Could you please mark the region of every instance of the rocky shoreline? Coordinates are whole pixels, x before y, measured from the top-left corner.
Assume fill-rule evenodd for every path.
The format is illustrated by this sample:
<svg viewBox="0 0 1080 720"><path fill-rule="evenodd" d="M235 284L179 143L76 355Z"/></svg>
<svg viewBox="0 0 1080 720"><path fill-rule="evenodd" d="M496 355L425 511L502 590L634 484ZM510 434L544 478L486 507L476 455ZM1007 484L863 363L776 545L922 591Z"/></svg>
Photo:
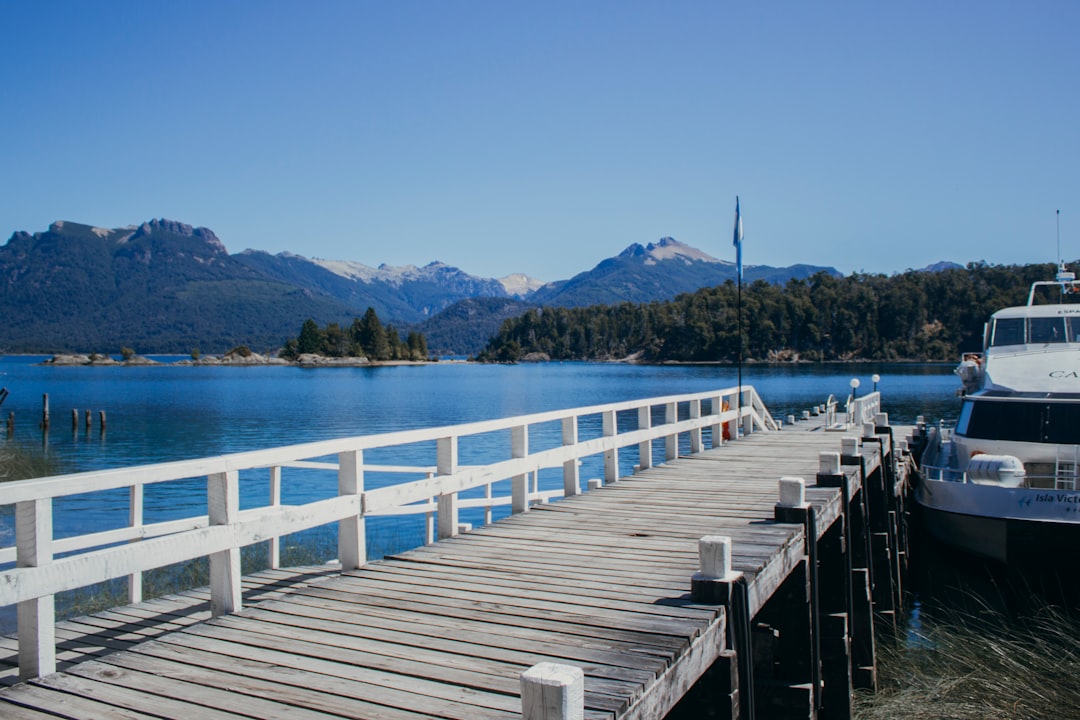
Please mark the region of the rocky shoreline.
<svg viewBox="0 0 1080 720"><path fill-rule="evenodd" d="M58 354L39 364L49 366L116 366L121 367L144 366L292 366L313 368L318 367L357 367L391 365L420 365L429 363L416 361L372 361L365 357L329 357L313 354L302 354L295 361L253 352L245 353L231 352L220 356L201 356L197 358L187 358L173 362L163 362L137 355L120 361L110 356L93 353L89 354Z"/></svg>

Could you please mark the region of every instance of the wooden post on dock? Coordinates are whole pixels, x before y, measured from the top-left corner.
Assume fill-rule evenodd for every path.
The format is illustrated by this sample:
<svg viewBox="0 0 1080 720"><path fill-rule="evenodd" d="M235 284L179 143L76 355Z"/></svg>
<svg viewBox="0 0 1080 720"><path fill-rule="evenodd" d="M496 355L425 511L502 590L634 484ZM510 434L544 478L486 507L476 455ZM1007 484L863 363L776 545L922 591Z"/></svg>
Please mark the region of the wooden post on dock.
<svg viewBox="0 0 1080 720"><path fill-rule="evenodd" d="M852 600L849 630L851 636L853 684L855 688L876 690L876 646L874 634L874 612L871 591L873 579L870 546L870 530L867 515L868 510L865 465L858 438L846 435L841 441L841 467L852 466L860 480L860 488L852 497L849 515L851 542L849 546Z"/></svg>
<svg viewBox="0 0 1080 720"><path fill-rule="evenodd" d="M584 672L580 667L546 662L542 662L523 672L520 677L523 720L584 720Z"/></svg>
<svg viewBox="0 0 1080 720"><path fill-rule="evenodd" d="M820 452L819 457L819 469L816 480L817 487L840 488L842 505L840 517L821 538L819 552L820 641L822 674L822 718L850 718L852 714L853 696L853 674L850 633L852 610L851 556L848 550L851 546L850 525L849 519L852 508L850 485L848 475L842 471L840 452Z"/></svg>
<svg viewBox="0 0 1080 720"><path fill-rule="evenodd" d="M744 628L740 622L739 613L733 610L740 599L739 590L745 591L745 583L739 584L743 574L732 569L732 538L725 536L706 536L699 539L699 571L691 577L691 600L701 604L720 604L726 606L725 633L728 645L701 679L710 690L709 707L719 717L753 717L752 701L745 713L741 713L741 703L752 700L752 653L749 644L748 618ZM746 688L740 697L740 687Z"/></svg>
<svg viewBox="0 0 1080 720"><path fill-rule="evenodd" d="M796 523L804 526L805 558L782 585L777 600L784 601L782 607L773 608L771 624L778 629L777 658L780 675L777 679L787 685L789 692L770 698L782 708L792 710L799 716L815 716L820 708L821 677L819 640L818 564L816 518L815 509L805 500L805 479L797 477L782 477L779 482L779 501L774 507L774 519L779 523Z"/></svg>
<svg viewBox="0 0 1080 720"><path fill-rule="evenodd" d="M43 407L42 414L41 429L47 432L49 428L49 397L46 392L43 396Z"/></svg>

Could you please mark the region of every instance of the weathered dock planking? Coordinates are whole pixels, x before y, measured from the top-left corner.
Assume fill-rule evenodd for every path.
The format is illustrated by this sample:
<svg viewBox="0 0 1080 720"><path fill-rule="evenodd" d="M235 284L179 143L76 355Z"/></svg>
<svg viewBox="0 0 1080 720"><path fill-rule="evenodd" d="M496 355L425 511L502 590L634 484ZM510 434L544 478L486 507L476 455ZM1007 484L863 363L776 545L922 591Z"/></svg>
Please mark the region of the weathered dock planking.
<svg viewBox="0 0 1080 720"><path fill-rule="evenodd" d="M874 614L887 618L899 608L905 561L903 507L906 458L882 415L878 422L833 434L815 419L640 469L629 477L553 503L538 502L504 520L332 576L306 578L288 592L210 621L146 633L150 638L89 660L0 691L0 716L16 718L480 718L662 718L699 682L716 717L850 717L852 687L874 687ZM699 540L705 536L730 538L730 572L703 576ZM784 503L779 504L779 480L803 477L805 488L790 480ZM103 621L84 619L91 633ZM542 690L525 679L540 675ZM111 612L131 618L128 607Z"/></svg>
<svg viewBox="0 0 1080 720"><path fill-rule="evenodd" d="M56 623L58 669L62 670L79 663L121 650L172 631L211 619L209 591L206 587L177 593ZM243 577L243 593L246 604L254 604L276 597L321 578L340 573L340 567L335 564L262 571ZM19 681L17 640L13 637L0 637L0 686L14 685Z"/></svg>

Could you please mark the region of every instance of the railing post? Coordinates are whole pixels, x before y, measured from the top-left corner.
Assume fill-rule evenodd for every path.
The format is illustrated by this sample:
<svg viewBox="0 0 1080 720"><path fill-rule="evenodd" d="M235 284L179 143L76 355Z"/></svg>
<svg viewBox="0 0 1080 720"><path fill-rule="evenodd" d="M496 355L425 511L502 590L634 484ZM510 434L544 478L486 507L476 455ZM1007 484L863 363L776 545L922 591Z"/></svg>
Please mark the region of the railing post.
<svg viewBox="0 0 1080 720"><path fill-rule="evenodd" d="M740 390L741 402L739 406L743 415L739 420L742 430L741 434L744 438L753 432L753 416L752 397L747 398L749 390Z"/></svg>
<svg viewBox="0 0 1080 720"><path fill-rule="evenodd" d="M270 507L275 508L280 507L281 501L281 466L274 466L270 468L269 483L269 503ZM280 536L274 534L269 541L269 568L276 569L280 567Z"/></svg>
<svg viewBox="0 0 1080 720"><path fill-rule="evenodd" d="M439 493L437 500L437 512L438 538L443 539L458 535L458 498L456 492ZM458 444L456 436L439 438L437 442L437 475L452 475L457 471L458 459Z"/></svg>
<svg viewBox="0 0 1080 720"><path fill-rule="evenodd" d="M511 481L511 512L515 514L527 512L529 508L529 476L527 472L513 477ZM528 456L528 425L522 425L511 428L511 457L516 458L524 458Z"/></svg>
<svg viewBox="0 0 1080 720"><path fill-rule="evenodd" d="M671 433L665 437L665 461L670 462L678 457L678 433ZM677 408L677 403L672 402L665 404L665 424L676 424L678 415Z"/></svg>
<svg viewBox="0 0 1080 720"><path fill-rule="evenodd" d="M649 440L639 443L639 466L642 471L653 466L652 449L652 441ZM651 429L651 405L646 405L638 408L638 430Z"/></svg>
<svg viewBox="0 0 1080 720"><path fill-rule="evenodd" d="M612 448L604 452L604 460L605 482L610 483L616 482L619 478L618 455L618 448ZM604 437L615 437L617 434L617 423L616 414L614 410L602 412L602 431Z"/></svg>
<svg viewBox="0 0 1080 720"><path fill-rule="evenodd" d="M55 628L55 602L53 594L20 602L17 607L19 666L20 680L26 680L56 672ZM52 502L50 498L16 502L16 562L18 567L38 567L52 562L52 543L53 535Z"/></svg>
<svg viewBox="0 0 1080 720"><path fill-rule="evenodd" d="M211 553L209 557L211 596L211 612L214 617L239 611L242 607L242 599L240 553L239 547L232 547L219 552ZM239 483L237 470L208 475L208 512L210 525L228 525L238 521L239 509Z"/></svg>
<svg viewBox="0 0 1080 720"><path fill-rule="evenodd" d="M699 453L703 450L702 443L702 431L700 427L690 430L690 452L693 454ZM697 419L701 417L701 400L697 398L690 400L689 407L689 417L692 419Z"/></svg>
<svg viewBox="0 0 1080 720"><path fill-rule="evenodd" d="M711 448L717 448L723 445L723 429L722 425L719 421L719 417L723 409L723 401L721 396L716 396L710 399L710 414L716 417L717 421L711 426Z"/></svg>
<svg viewBox="0 0 1080 720"><path fill-rule="evenodd" d="M564 497L570 497L580 493L579 461L576 456L563 462ZM578 419L576 415L562 419L562 446L575 446L578 442Z"/></svg>
<svg viewBox="0 0 1080 720"><path fill-rule="evenodd" d="M135 528L143 526L144 492L142 484L136 484L129 487L129 526ZM128 575L128 600L132 605L143 601L142 583L142 571L137 571ZM131 542L139 542L136 538Z"/></svg>
<svg viewBox="0 0 1080 720"><path fill-rule="evenodd" d="M366 525L362 506L353 516L338 521L338 556L343 571L358 569L366 563ZM351 495L361 495L364 490L363 451L356 450L339 453L338 490L340 496Z"/></svg>

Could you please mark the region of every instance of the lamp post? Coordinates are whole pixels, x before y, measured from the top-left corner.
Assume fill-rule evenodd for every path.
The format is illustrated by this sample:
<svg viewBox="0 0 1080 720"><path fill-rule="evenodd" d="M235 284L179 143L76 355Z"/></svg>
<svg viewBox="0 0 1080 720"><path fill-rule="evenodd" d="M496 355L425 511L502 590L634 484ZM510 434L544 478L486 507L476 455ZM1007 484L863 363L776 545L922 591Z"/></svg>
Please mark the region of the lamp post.
<svg viewBox="0 0 1080 720"><path fill-rule="evenodd" d="M857 397L857 390L860 385L860 380L857 378L852 378L849 383L852 390L852 398Z"/></svg>
<svg viewBox="0 0 1080 720"><path fill-rule="evenodd" d="M873 392L877 392L877 384L880 380L880 375L876 373L872 375L873 388Z"/></svg>

